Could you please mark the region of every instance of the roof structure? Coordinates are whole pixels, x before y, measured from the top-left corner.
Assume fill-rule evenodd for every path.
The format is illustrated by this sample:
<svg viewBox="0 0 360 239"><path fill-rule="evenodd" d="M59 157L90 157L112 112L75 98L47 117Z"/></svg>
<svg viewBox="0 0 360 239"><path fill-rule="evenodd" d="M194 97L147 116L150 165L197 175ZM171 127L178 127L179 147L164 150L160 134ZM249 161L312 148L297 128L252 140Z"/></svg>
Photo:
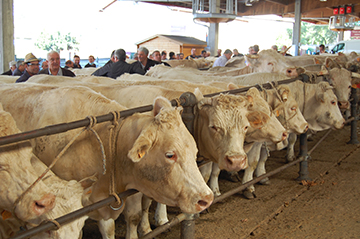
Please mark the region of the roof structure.
<svg viewBox="0 0 360 239"><path fill-rule="evenodd" d="M333 13L333 9L341 6L352 6L352 13L348 15L354 16L356 21L360 21L360 0L301 0L301 9L302 21L318 24L328 24L330 16L334 15ZM295 0L237 0L237 17L246 16L253 16L274 14L286 18L294 18L295 12ZM180 1L172 0L155 0L151 1L145 0L137 0L151 3L169 6L180 7L192 9L192 0L187 0ZM226 0L220 0L220 13L226 13ZM209 10L208 4L204 1L205 7L204 5L205 10Z"/></svg>
<svg viewBox="0 0 360 239"><path fill-rule="evenodd" d="M158 37L163 37L168 38L173 41L175 41L180 44L183 45L183 44L192 45L207 45L207 42L203 41L200 40L193 37L182 36L174 35L165 35L157 34L159 35L155 35L141 41L136 43L136 45L142 44L143 43L154 39Z"/></svg>

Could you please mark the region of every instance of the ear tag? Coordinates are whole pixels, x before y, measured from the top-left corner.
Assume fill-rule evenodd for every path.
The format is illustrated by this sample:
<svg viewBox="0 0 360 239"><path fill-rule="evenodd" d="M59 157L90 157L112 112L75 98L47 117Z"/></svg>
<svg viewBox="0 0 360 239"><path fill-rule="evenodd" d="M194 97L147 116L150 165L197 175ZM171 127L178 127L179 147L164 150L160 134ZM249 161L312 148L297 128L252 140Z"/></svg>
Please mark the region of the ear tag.
<svg viewBox="0 0 360 239"><path fill-rule="evenodd" d="M1 213L3 220L5 220L11 217L12 216L11 212L5 210Z"/></svg>
<svg viewBox="0 0 360 239"><path fill-rule="evenodd" d="M145 154L144 152L139 152L138 154L138 158L142 158Z"/></svg>
<svg viewBox="0 0 360 239"><path fill-rule="evenodd" d="M316 60L316 64L320 64L320 61L318 60Z"/></svg>
<svg viewBox="0 0 360 239"><path fill-rule="evenodd" d="M276 110L276 117L279 117L280 113L279 115L279 110Z"/></svg>
<svg viewBox="0 0 360 239"><path fill-rule="evenodd" d="M86 195L88 195L92 193L92 190L90 188L86 193Z"/></svg>

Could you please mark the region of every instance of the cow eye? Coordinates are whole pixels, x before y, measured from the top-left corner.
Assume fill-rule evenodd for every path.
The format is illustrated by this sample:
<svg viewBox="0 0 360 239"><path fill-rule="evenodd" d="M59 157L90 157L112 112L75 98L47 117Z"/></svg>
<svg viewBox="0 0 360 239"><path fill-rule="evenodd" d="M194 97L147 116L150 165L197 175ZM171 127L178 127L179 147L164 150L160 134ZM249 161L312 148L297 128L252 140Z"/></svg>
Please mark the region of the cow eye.
<svg viewBox="0 0 360 239"><path fill-rule="evenodd" d="M336 101L332 100L334 101L331 101L332 106L333 105L336 105Z"/></svg>
<svg viewBox="0 0 360 239"><path fill-rule="evenodd" d="M295 106L291 108L292 111L296 111L296 107Z"/></svg>
<svg viewBox="0 0 360 239"><path fill-rule="evenodd" d="M351 89L352 86L351 85L347 88Z"/></svg>
<svg viewBox="0 0 360 239"><path fill-rule="evenodd" d="M247 131L248 127L249 126L245 126L244 130Z"/></svg>
<svg viewBox="0 0 360 239"><path fill-rule="evenodd" d="M213 125L209 127L215 131L218 131L218 128L214 125Z"/></svg>
<svg viewBox="0 0 360 239"><path fill-rule="evenodd" d="M177 157L176 153L174 152L166 152L165 155L166 158L176 161Z"/></svg>

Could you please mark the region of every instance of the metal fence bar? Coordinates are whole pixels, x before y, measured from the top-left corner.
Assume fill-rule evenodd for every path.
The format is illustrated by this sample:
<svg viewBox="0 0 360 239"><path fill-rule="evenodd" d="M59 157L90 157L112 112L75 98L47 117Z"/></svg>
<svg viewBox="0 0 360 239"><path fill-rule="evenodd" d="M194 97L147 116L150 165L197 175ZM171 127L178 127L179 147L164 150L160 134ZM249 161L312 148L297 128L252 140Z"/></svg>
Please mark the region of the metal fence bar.
<svg viewBox="0 0 360 239"><path fill-rule="evenodd" d="M80 217L84 216L91 212L100 208L108 205L116 201L116 198L113 196L111 196L107 198L78 210L63 216L56 219L55 220L61 225L69 223L75 220ZM51 230L55 230L59 228L52 222L48 222L39 226L18 234L16 236L9 238L12 239L25 239L35 235L39 233ZM134 189L131 189L126 191L119 194L118 195L121 199L122 200L138 192L138 191Z"/></svg>

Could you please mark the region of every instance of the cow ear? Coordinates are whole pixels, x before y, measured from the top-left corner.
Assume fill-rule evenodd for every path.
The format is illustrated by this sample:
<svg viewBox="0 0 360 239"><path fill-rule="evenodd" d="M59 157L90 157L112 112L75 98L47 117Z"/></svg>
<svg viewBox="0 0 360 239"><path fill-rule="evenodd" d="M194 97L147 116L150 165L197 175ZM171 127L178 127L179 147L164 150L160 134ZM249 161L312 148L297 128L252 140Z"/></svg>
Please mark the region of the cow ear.
<svg viewBox="0 0 360 239"><path fill-rule="evenodd" d="M278 90L279 93L283 101L286 102L288 98L288 94L290 93L290 89L285 85L281 85Z"/></svg>
<svg viewBox="0 0 360 239"><path fill-rule="evenodd" d="M316 65L322 64L320 60L318 59L320 58L314 57L313 62L314 60L314 64L318 64Z"/></svg>
<svg viewBox="0 0 360 239"><path fill-rule="evenodd" d="M301 67L296 67L296 71L298 74L299 75L305 73L306 69L305 71L305 68Z"/></svg>
<svg viewBox="0 0 360 239"><path fill-rule="evenodd" d="M238 89L239 87L235 84L231 82L227 85L227 89L230 90Z"/></svg>
<svg viewBox="0 0 360 239"><path fill-rule="evenodd" d="M327 67L331 69L336 68L340 68L340 66L333 60L329 57L327 57L325 61L326 68Z"/></svg>
<svg viewBox="0 0 360 239"><path fill-rule="evenodd" d="M250 112L247 114L247 118L251 126L252 127L258 129L262 127L267 123L270 118L269 116L262 112L258 111L252 111L254 112Z"/></svg>
<svg viewBox="0 0 360 239"><path fill-rule="evenodd" d="M205 105L212 105L212 98L208 97L204 97L202 100L198 101L198 108L200 109Z"/></svg>
<svg viewBox="0 0 360 239"><path fill-rule="evenodd" d="M98 181L98 173L95 173L94 175L87 177L79 181L79 182L81 185L83 189L87 189L93 185L94 183Z"/></svg>
<svg viewBox="0 0 360 239"><path fill-rule="evenodd" d="M320 76L324 75L328 75L329 73L325 66L323 65L322 64L320 72L319 72L316 74Z"/></svg>
<svg viewBox="0 0 360 239"><path fill-rule="evenodd" d="M172 106L170 102L170 101L165 98L161 96L160 96L156 98L155 98L153 106L153 116L154 116L158 115L161 109L164 108L171 108Z"/></svg>
<svg viewBox="0 0 360 239"><path fill-rule="evenodd" d="M331 89L333 88L328 84L330 83L325 82L321 82L317 84L316 95L315 93L316 100L321 102L324 103L325 101L324 96L324 92L325 94L326 90Z"/></svg>
<svg viewBox="0 0 360 239"><path fill-rule="evenodd" d="M252 107L253 105L253 97L251 95L247 95L247 99L249 103L248 107Z"/></svg>
<svg viewBox="0 0 360 239"><path fill-rule="evenodd" d="M135 163L140 161L146 154L150 148L152 144L152 140L150 139L151 135L150 133L146 133L150 130L146 130L145 132L141 133L139 137L136 140L133 146L130 151L129 151L127 156Z"/></svg>

